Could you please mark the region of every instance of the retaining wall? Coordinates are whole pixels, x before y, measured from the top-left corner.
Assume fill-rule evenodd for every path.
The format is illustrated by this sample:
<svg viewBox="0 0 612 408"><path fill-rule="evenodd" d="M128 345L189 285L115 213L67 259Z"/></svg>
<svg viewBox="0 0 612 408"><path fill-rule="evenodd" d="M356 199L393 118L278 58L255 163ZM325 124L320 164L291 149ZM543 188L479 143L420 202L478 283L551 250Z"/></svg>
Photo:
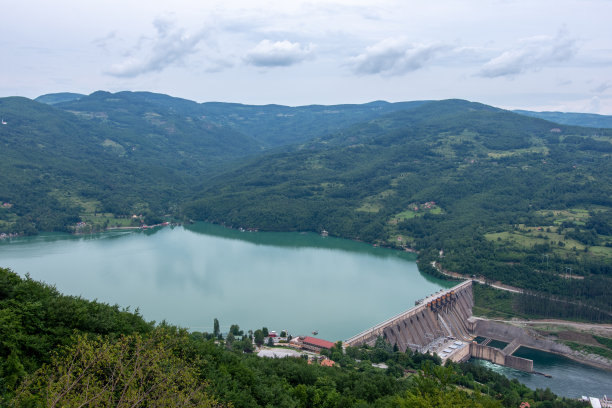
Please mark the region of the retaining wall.
<svg viewBox="0 0 612 408"><path fill-rule="evenodd" d="M535 331L503 323L481 319L475 320L473 334L479 336L516 344L549 352L564 354L571 353L571 349L565 345L541 338Z"/></svg>

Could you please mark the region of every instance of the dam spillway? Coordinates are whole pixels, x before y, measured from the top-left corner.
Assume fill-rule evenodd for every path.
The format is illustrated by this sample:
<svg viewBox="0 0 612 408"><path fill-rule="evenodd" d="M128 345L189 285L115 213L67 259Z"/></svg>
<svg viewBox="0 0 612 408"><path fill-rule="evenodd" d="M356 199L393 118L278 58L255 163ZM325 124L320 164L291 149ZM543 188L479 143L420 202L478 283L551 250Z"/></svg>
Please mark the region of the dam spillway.
<svg viewBox="0 0 612 408"><path fill-rule="evenodd" d="M414 351L424 352L434 348L447 338L454 338L465 341L469 341L474 337L469 333L468 320L472 315L473 302L472 281L468 280L449 289L439 291L418 302L414 307L350 338L344 342L346 346L358 346L363 344L374 345L378 337L384 337L391 345L397 345L399 350L404 351L409 348Z"/></svg>
<svg viewBox="0 0 612 408"><path fill-rule="evenodd" d="M533 345L541 349L557 347L554 343L535 339L522 329L482 319L475 319L472 315L473 301L472 281L468 280L449 289L440 291L420 301L412 308L352 337L344 342L346 346L358 346L366 344L372 347L380 336L403 352L409 349L423 353L428 352L436 353L444 359L448 358L454 361L465 361L472 357L482 359L528 372L533 372L533 361L511 355L522 345ZM488 346L491 339L495 339L509 342L503 350ZM478 344L472 340L479 335L487 338L482 344Z"/></svg>

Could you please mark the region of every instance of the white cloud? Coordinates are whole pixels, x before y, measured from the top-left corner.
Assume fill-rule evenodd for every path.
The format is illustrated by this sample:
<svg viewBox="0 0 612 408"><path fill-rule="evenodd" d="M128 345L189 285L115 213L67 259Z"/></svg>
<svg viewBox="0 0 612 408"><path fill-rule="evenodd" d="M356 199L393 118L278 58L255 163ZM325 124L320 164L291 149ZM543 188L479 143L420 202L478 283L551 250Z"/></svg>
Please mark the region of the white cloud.
<svg viewBox="0 0 612 408"><path fill-rule="evenodd" d="M379 74L398 75L417 70L421 68L427 63L452 49L450 46L441 44L413 44L409 42L404 38L388 38L366 48L366 51L350 59L350 64L354 72L358 74Z"/></svg>
<svg viewBox="0 0 612 408"><path fill-rule="evenodd" d="M591 89L591 92L598 93L602 93L611 88L612 88L612 82L608 81L609 82L603 82Z"/></svg>
<svg viewBox="0 0 612 408"><path fill-rule="evenodd" d="M298 42L293 43L288 40L273 42L264 39L246 54L245 61L249 64L261 67L269 67L288 66L296 64L312 56L313 50L312 43L307 46L303 46Z"/></svg>
<svg viewBox="0 0 612 408"><path fill-rule="evenodd" d="M203 30L193 35L185 34L184 30L176 27L172 21L164 19L156 19L153 23L157 32L154 39L142 38L138 45L133 48L130 53L134 55L119 63L114 65L108 70L108 74L119 77L133 78L151 72L159 72L170 66L183 63L186 57L197 52L199 43L204 40L206 36Z"/></svg>
<svg viewBox="0 0 612 408"><path fill-rule="evenodd" d="M506 51L494 58L488 61L482 68L479 73L480 76L491 78L507 76L515 76L530 71L538 70L544 67L560 63L566 62L573 58L577 51L576 40L569 37L566 30L562 29L555 37L543 36L534 37L522 40L517 48Z"/></svg>

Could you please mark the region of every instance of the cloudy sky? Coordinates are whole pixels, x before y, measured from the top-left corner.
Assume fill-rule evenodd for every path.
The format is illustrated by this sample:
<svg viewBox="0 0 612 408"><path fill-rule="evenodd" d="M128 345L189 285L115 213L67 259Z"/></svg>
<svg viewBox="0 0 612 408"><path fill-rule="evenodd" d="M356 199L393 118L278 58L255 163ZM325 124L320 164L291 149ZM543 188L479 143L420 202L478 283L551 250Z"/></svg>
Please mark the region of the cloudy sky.
<svg viewBox="0 0 612 408"><path fill-rule="evenodd" d="M211 0L120 0L0 0L2 19L0 26L0 96L19 95L32 98L45 93L68 91L88 94L97 90L142 90L159 92L198 101L223 101L256 104L276 103L285 105L360 103L376 100L399 101L426 99L462 98L506 108L572 111L612 114L612 0L434 0L430 1L388 0L285 0L281 1Z"/></svg>

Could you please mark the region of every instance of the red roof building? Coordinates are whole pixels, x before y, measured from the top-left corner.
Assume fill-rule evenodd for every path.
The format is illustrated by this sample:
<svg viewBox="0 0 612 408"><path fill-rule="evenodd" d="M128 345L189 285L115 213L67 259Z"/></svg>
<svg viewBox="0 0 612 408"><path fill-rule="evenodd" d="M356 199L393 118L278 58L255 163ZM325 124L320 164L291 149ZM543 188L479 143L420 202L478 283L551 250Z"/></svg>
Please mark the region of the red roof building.
<svg viewBox="0 0 612 408"><path fill-rule="evenodd" d="M331 349L334 345L334 343L329 341L312 337L305 337L302 342L302 346L304 349L311 350L316 352L320 352L320 350L324 348L327 349Z"/></svg>

